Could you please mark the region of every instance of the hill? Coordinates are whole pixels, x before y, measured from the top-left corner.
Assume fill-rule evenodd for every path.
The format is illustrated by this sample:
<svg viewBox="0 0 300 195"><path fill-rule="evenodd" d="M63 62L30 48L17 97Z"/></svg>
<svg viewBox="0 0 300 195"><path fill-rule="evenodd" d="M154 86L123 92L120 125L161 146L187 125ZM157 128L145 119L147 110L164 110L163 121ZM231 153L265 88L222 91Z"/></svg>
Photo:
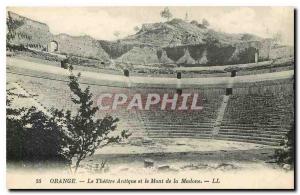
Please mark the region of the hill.
<svg viewBox="0 0 300 195"><path fill-rule="evenodd" d="M238 43L244 41L260 41L263 39L255 35L247 34L231 34L214 31L215 30L202 27L192 22L188 22L181 19L174 19L168 22L160 23L154 23L146 24L142 25L141 30L134 35L129 36L122 41L131 42L142 44L150 45L160 47L166 47L182 45L186 45L209 44L213 40L217 40L221 43L226 44L224 43L231 44Z"/></svg>

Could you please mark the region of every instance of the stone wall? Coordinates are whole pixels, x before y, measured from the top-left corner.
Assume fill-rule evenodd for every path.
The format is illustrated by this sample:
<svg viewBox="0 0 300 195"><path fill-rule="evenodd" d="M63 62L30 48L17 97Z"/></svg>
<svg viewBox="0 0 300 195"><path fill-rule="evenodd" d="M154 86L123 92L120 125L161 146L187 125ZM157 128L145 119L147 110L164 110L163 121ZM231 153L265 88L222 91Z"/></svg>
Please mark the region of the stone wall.
<svg viewBox="0 0 300 195"><path fill-rule="evenodd" d="M254 41L244 42L232 44L223 44L217 43L207 44L189 45L185 45L173 47L166 47L162 49L166 52L168 58L178 64L182 64L183 66L188 66L192 64L203 65L219 65L234 64L251 63L255 62L255 53L259 54L258 55L258 61L264 61L269 59L271 45L271 41L266 39L262 41ZM179 59L183 57L185 58L184 62L189 62L187 63L181 63L184 61ZM158 55L159 59L160 59L161 55ZM186 54L188 50L188 55ZM186 59L187 57L191 59Z"/></svg>
<svg viewBox="0 0 300 195"><path fill-rule="evenodd" d="M293 83L294 85L294 80L292 79L280 79L282 80L278 80L264 81L252 83L236 84L233 87L233 94L236 95L247 95L251 94L268 95L275 95L281 93L289 94L293 94L294 92Z"/></svg>
<svg viewBox="0 0 300 195"><path fill-rule="evenodd" d="M271 47L270 58L271 59L285 58L294 57L294 48L291 46L281 46L275 45Z"/></svg>
<svg viewBox="0 0 300 195"><path fill-rule="evenodd" d="M49 28L46 24L34 21L30 19L23 17L12 12L8 12L8 17L9 17L13 20L21 22L21 25L17 27L14 29L15 33L15 35L14 39L12 39L10 43L14 45L22 45L26 47L32 47L41 50L45 50L47 46L47 44L51 41L52 35L49 30Z"/></svg>
<svg viewBox="0 0 300 195"><path fill-rule="evenodd" d="M52 41L56 41L58 44L58 49L57 53L68 55L72 55L102 60L102 61L106 61L109 59L109 55L103 50L99 42L91 37L87 36L79 36L77 37L64 34L54 35L49 31L49 27L45 24L21 16L12 12L8 12L8 16L13 20L21 22L21 25L16 28L15 31L16 36L10 41L10 44L17 45L22 45L26 47L42 51L47 51L47 45Z"/></svg>
<svg viewBox="0 0 300 195"><path fill-rule="evenodd" d="M58 44L58 48L59 48L58 52L64 54L79 56L106 61L109 59L109 55L103 50L99 42L96 40L88 36L82 36L76 37L64 34L60 34L58 35L54 35L53 38Z"/></svg>

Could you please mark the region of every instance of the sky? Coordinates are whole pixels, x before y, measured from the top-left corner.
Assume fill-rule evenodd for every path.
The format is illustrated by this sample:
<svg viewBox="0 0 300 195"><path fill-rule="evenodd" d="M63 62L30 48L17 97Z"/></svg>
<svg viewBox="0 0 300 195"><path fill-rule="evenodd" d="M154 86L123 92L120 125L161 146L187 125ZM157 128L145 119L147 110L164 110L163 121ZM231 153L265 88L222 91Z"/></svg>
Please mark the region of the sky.
<svg viewBox="0 0 300 195"><path fill-rule="evenodd" d="M121 38L135 33L134 29L135 25L141 27L142 24L147 23L161 22L165 20L160 17L160 13L165 7L9 7L6 9L21 15L47 24L53 34L65 33L76 36L85 35L89 35L96 39L111 40L115 40L114 32L119 31ZM271 38L276 35L280 35L282 44L293 45L294 39L294 17L293 8L287 7L169 7L173 17L184 19L187 12L189 21L194 20L200 21L204 18L208 20L210 24L210 28L229 33L251 33L266 38Z"/></svg>

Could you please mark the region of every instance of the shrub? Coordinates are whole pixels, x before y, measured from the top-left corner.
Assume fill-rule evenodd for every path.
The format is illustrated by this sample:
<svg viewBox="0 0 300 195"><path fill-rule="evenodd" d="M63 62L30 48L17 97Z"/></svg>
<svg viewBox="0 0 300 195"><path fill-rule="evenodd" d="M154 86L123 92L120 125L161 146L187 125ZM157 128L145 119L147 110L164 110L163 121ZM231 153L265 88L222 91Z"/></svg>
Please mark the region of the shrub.
<svg viewBox="0 0 300 195"><path fill-rule="evenodd" d="M275 159L276 163L282 166L283 166L286 164L291 165L291 167L294 167L294 163L295 157L294 159L295 154L294 147L294 141L295 137L294 130L294 123L283 140L281 144L282 147L281 148L276 150L275 153Z"/></svg>
<svg viewBox="0 0 300 195"><path fill-rule="evenodd" d="M29 165L35 163L47 162L47 161L63 163L64 165L70 163L70 161L64 157L62 145L61 141L63 136L61 133L60 128L55 121L53 121L50 117L39 111L34 107L28 108L14 109L10 106L13 100L9 96L6 101L7 106L6 110L7 114L6 120L7 128L7 161L14 162L20 162ZM14 95L9 89L7 93L9 95Z"/></svg>

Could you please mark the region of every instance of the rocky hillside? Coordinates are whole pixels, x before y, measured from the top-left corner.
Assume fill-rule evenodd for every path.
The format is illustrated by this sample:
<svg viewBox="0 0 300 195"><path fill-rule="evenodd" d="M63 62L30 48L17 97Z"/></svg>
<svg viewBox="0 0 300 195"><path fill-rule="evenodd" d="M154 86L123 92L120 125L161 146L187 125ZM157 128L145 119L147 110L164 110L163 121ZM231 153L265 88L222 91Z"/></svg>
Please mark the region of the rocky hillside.
<svg viewBox="0 0 300 195"><path fill-rule="evenodd" d="M249 34L231 34L218 32L208 28L204 28L194 23L185 21L180 19L174 19L168 22L162 23L144 24L139 32L120 41L130 44L145 45L145 47L152 47L152 50L156 50L156 55L155 57L152 51L144 55L144 58L155 59L147 63L156 63L157 58L159 63L167 63L185 65L216 65L254 62L256 53L260 61L268 59L270 54L271 39L263 39L257 36Z"/></svg>
<svg viewBox="0 0 300 195"><path fill-rule="evenodd" d="M174 19L170 21L162 23L158 23L144 24L140 30L135 34L116 41L97 40L89 36L72 36L65 34L54 35L49 31L49 27L45 24L21 16L8 11L8 22L12 22L9 29L13 29L13 38L9 40L9 44L16 45L20 45L42 51L48 51L49 42L57 42L58 48L57 53L73 56L88 58L101 61L101 64L108 64L113 60L118 63L151 65L152 64L172 64L191 65L195 66L200 65L216 65L254 62L255 54L260 61L266 60L275 55L272 55L272 42L268 39L263 39L254 35L248 34L229 34L215 31L198 25L197 23L189 22L179 19ZM285 55L292 55L288 52L276 52L276 57L282 53Z"/></svg>
<svg viewBox="0 0 300 195"><path fill-rule="evenodd" d="M200 27L198 25L185 21L181 19L175 19L164 23L158 23L144 24L139 32L134 35L129 36L122 41L124 41L155 46L160 47L172 47L180 45L187 45L208 44L215 39L221 43L226 44L224 43L233 44L238 43L242 41L258 41L263 40L255 35L245 34L229 34L215 31L211 29Z"/></svg>

